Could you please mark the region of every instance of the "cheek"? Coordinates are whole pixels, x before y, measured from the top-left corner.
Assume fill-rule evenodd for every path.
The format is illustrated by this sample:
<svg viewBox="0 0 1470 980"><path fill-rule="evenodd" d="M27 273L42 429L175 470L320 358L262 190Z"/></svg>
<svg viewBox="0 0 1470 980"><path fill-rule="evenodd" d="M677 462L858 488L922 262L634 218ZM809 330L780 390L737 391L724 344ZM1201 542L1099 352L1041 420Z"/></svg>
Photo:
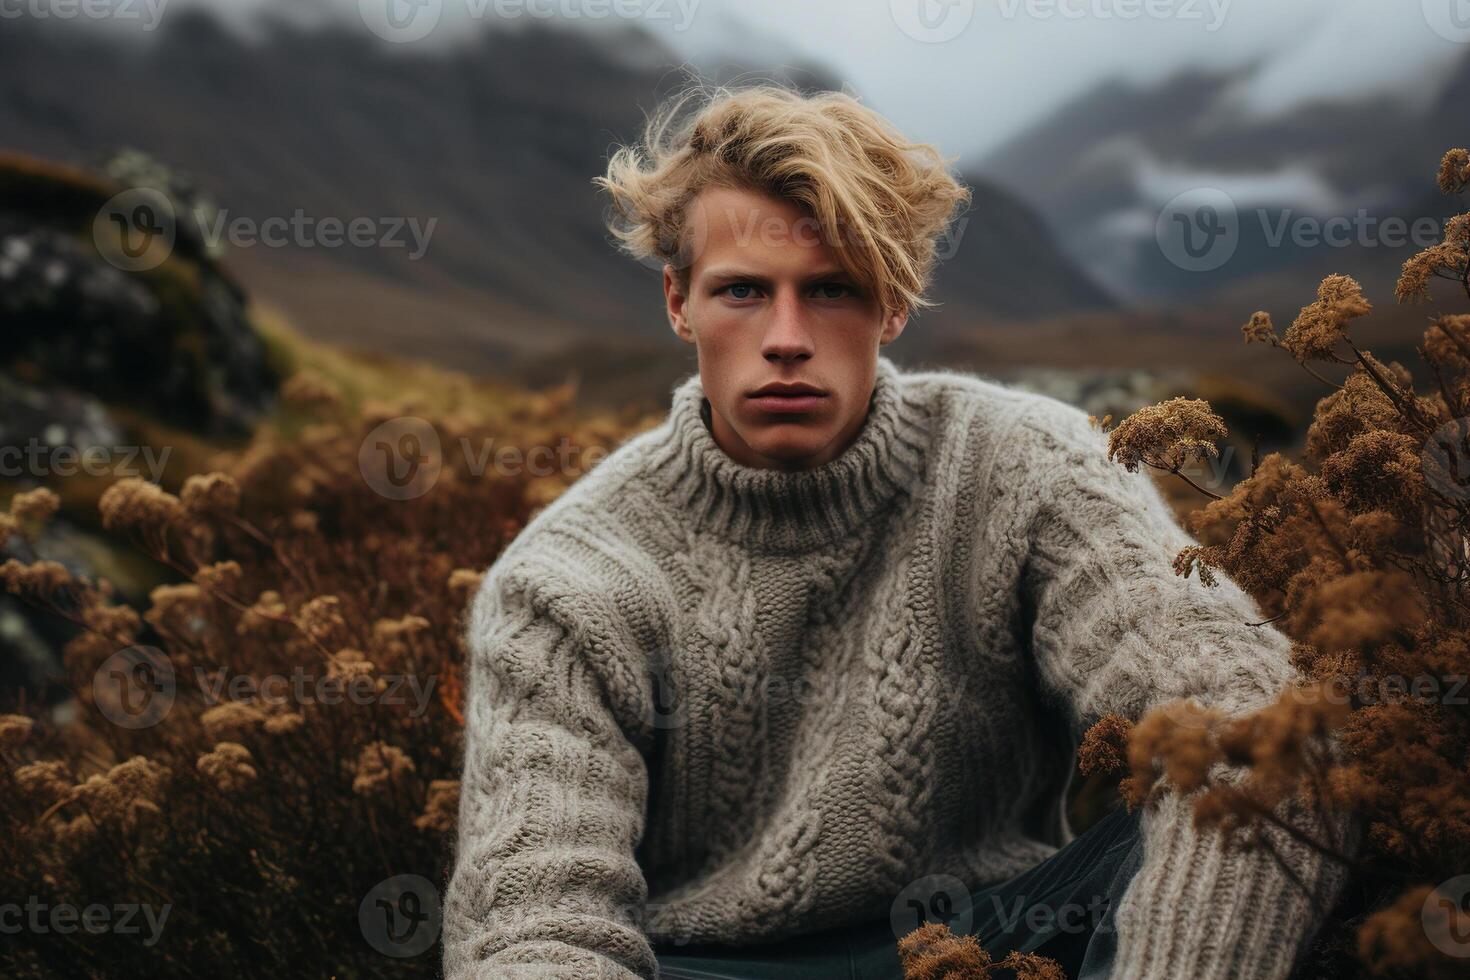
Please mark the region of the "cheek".
<svg viewBox="0 0 1470 980"><path fill-rule="evenodd" d="M716 301L708 300L698 304L689 314L689 322L694 332L701 355L722 356L733 350L737 350L746 331L741 331L739 317Z"/></svg>

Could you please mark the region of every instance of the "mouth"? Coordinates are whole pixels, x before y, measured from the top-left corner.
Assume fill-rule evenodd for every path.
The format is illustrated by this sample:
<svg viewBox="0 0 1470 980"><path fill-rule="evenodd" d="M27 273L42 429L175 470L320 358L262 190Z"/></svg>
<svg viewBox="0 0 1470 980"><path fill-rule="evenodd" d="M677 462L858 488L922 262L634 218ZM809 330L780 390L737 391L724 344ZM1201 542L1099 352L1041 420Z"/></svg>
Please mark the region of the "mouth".
<svg viewBox="0 0 1470 980"><path fill-rule="evenodd" d="M758 408L766 412L785 413L809 412L819 407L828 394L825 390L810 384L799 382L774 382L761 387L748 396Z"/></svg>

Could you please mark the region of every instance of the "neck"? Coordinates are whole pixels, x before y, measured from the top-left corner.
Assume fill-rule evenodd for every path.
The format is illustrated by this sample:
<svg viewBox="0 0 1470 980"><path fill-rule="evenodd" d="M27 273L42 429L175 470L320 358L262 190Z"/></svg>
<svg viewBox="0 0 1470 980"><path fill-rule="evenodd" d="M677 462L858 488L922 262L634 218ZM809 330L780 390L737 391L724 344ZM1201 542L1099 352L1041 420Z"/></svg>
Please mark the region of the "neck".
<svg viewBox="0 0 1470 980"><path fill-rule="evenodd" d="M695 527L762 549L793 552L820 548L859 531L901 495L913 492L922 478L926 444L924 407L906 399L900 373L888 359L880 356L870 407L855 436L832 460L796 471L753 467L736 461L717 444L709 427L709 408L696 373L675 388L664 439L657 445L651 472L663 491L687 512Z"/></svg>

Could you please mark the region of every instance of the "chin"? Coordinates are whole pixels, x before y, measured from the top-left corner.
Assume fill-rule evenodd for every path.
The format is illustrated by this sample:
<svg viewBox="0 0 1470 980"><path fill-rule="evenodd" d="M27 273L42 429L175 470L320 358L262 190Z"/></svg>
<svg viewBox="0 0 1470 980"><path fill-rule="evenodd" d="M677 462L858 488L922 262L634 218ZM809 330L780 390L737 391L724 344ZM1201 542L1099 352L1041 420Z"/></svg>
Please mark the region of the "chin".
<svg viewBox="0 0 1470 980"><path fill-rule="evenodd" d="M796 464L820 453L830 443L830 434L824 431L788 432L770 432L747 439L747 443L754 451L767 458ZM788 425L780 427L789 430L797 427Z"/></svg>

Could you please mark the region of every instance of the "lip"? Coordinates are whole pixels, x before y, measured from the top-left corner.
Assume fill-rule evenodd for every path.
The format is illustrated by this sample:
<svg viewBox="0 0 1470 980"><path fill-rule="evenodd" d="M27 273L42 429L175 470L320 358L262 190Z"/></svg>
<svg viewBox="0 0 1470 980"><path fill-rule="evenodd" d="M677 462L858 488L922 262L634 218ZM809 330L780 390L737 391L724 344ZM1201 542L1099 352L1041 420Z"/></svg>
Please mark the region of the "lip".
<svg viewBox="0 0 1470 980"><path fill-rule="evenodd" d="M771 413L803 413L817 410L826 399L825 395L798 394L800 395L774 395L752 396L752 403L760 410Z"/></svg>
<svg viewBox="0 0 1470 980"><path fill-rule="evenodd" d="M827 393L816 386L802 382L786 381L769 383L753 391L749 397L756 408L766 413L779 414L798 414L816 411L827 397Z"/></svg>
<svg viewBox="0 0 1470 980"><path fill-rule="evenodd" d="M821 397L827 395L824 390L816 386L802 382L773 382L765 385L751 393L751 397L759 398L766 396L792 397L807 395Z"/></svg>

